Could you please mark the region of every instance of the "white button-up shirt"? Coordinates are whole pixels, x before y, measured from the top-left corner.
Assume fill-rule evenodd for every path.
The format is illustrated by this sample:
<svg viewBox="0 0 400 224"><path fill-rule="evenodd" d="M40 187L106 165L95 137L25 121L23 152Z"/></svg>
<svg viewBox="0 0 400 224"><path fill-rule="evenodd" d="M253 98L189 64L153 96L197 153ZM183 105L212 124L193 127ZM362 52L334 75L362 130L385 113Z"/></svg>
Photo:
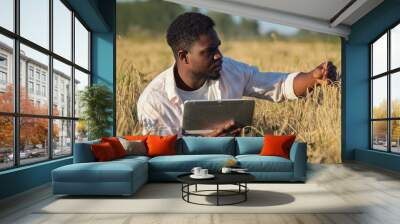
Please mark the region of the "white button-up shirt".
<svg viewBox="0 0 400 224"><path fill-rule="evenodd" d="M226 57L224 57L220 73L221 77L217 80L209 80L208 91L208 100L235 99L240 99L244 96L260 98L276 102L281 102L287 99L297 99L293 89L293 80L299 73L290 73L260 72L257 67L245 64ZM138 119L143 127L143 134L166 135L177 134L181 137L182 131L183 103L179 96L174 76L174 65L164 71L151 81L140 96L137 105L137 111Z"/></svg>

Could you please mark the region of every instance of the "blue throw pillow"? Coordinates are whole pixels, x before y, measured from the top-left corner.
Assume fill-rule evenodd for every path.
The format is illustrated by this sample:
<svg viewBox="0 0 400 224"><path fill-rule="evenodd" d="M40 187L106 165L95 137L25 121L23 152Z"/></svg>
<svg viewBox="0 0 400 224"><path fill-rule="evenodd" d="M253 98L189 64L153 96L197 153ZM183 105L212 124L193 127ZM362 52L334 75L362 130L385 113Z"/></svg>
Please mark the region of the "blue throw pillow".
<svg viewBox="0 0 400 224"><path fill-rule="evenodd" d="M264 138L262 137L237 137L236 140L237 146L236 151L236 155L251 154L258 154L260 153L263 146L264 140L263 142Z"/></svg>
<svg viewBox="0 0 400 224"><path fill-rule="evenodd" d="M180 147L181 145L182 154L188 154L192 155L199 154L219 154L234 155L235 152L234 137L182 137L182 141Z"/></svg>

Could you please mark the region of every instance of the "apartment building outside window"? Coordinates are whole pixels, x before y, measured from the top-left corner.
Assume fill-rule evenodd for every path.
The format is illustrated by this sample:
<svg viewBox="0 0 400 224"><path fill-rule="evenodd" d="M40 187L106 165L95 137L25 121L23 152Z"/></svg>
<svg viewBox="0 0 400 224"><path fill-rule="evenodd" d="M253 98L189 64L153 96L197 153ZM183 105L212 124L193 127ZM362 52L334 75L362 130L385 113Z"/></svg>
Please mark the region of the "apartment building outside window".
<svg viewBox="0 0 400 224"><path fill-rule="evenodd" d="M87 140L86 132L79 133L81 129L76 129L76 125L79 120L79 111L70 105L79 105L79 92L89 85L91 73L90 68L90 31L65 0L9 0L0 2L0 8L11 9L8 20L13 23L0 23L0 79L8 88L0 89L0 97L9 97L8 105L0 105L0 123L6 127L4 136L0 136L4 140L0 142L0 170L8 169L34 163L72 155L73 142ZM42 133L34 139L31 134L35 131ZM59 85L60 81L64 81L63 88ZM57 100L62 93L63 99ZM65 88L66 84L73 88ZM19 21L18 25L12 22Z"/></svg>

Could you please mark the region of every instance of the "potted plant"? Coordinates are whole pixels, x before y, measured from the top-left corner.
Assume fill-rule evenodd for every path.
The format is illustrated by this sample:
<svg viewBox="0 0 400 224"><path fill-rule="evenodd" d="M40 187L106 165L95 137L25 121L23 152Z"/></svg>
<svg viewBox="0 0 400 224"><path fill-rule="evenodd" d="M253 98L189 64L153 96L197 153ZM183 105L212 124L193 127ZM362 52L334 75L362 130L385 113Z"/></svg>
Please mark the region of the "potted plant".
<svg viewBox="0 0 400 224"><path fill-rule="evenodd" d="M86 87L80 94L80 101L79 105L82 109L82 117L87 127L89 140L97 139L102 137L111 136L108 130L112 125L112 113L113 100L112 93L106 85L100 84L96 84Z"/></svg>

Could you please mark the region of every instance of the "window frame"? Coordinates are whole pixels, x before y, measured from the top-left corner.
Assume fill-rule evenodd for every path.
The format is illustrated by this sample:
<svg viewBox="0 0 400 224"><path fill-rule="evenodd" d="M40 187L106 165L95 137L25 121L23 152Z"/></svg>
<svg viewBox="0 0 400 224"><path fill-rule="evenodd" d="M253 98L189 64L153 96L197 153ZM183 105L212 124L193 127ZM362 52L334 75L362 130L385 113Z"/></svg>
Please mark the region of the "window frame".
<svg viewBox="0 0 400 224"><path fill-rule="evenodd" d="M400 67L395 68L391 69L391 30L397 26L400 26L400 21L397 21L388 28L374 39L368 43L369 51L369 89L369 150L384 152L394 154L400 154L400 152L393 152L392 149L392 121L400 121L400 117L392 117L392 110L391 106L392 102L391 95L391 83L392 75L394 75L400 71ZM373 82L374 80L382 77L386 77L387 94L386 117L384 118L373 118ZM374 75L373 72L373 44L378 40L385 35L387 33L387 64L386 71L382 73ZM386 146L386 151L381 150L374 148L373 123L375 121L386 121L387 131Z"/></svg>
<svg viewBox="0 0 400 224"><path fill-rule="evenodd" d="M20 35L20 0L13 0L14 19L14 32L0 26L0 34L13 40L13 55L12 73L14 80L14 99L13 112L4 112L0 111L0 115L5 117L10 116L13 118L13 151L14 157L13 166L0 168L0 172L17 168L45 162L51 160L73 156L75 139L75 128L76 122L80 118L75 116L75 108L72 107L70 116L53 115L53 65L53 58L71 67L71 92L73 95L71 104L74 105L75 101L75 90L74 86L75 78L75 68L89 76L89 81L88 86L92 86L92 73L91 64L92 66L91 55L92 45L91 41L92 35L92 31L80 16L72 8L65 0L59 0L67 9L71 11L71 16L70 20L71 24L71 59L68 59L54 52L53 37L53 26L54 22L53 13L53 0L48 0L49 8L49 45L48 49L27 39ZM48 67L48 76L46 82L45 88L48 93L44 93L48 96L48 113L45 115L20 113L20 102L20 58L20 45L22 44L48 56L49 60ZM21 164L20 157L19 143L20 139L20 119L25 117L28 118L43 118L47 119L48 125L47 147L48 155L41 160L36 162ZM53 121L60 120L71 121L71 153L67 155L57 156L53 155L54 150L53 143ZM88 70L75 63L75 18L81 23L88 32L88 62L89 60ZM34 84L38 83L42 84L41 76L42 72L39 73L39 79L36 83L36 74L37 68L33 67L33 79L30 79L29 69L31 65L27 64L26 82L32 80ZM37 96L43 96L41 94Z"/></svg>

